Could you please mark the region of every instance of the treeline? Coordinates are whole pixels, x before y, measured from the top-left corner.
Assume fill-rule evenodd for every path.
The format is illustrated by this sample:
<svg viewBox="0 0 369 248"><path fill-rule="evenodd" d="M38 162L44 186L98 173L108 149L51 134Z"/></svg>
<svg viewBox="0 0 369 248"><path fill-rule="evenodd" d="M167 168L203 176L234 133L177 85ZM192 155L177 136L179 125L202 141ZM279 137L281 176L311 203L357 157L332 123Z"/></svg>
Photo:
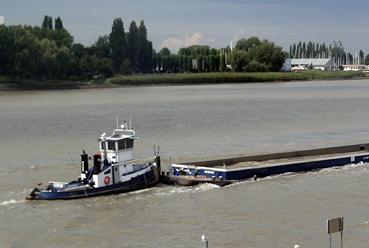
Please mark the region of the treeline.
<svg viewBox="0 0 369 248"><path fill-rule="evenodd" d="M96 79L111 76L115 74L173 73L186 72L216 72L233 71L238 72L279 71L286 56L280 47L271 42L254 37L239 40L235 49L227 48L217 49L199 45L182 48L174 55L168 48L164 48L157 52L153 49L153 43L147 39L147 30L143 21L138 25L132 20L126 33L121 17L114 20L109 34L99 37L93 45L87 46L74 42L74 38L64 26L61 17L54 19L49 16L45 16L41 26L12 26L0 25L0 75L8 76L12 81L20 81L24 79L49 80L73 80Z"/></svg>
<svg viewBox="0 0 369 248"><path fill-rule="evenodd" d="M305 42L300 41L300 42L290 45L289 52L289 57L292 58L332 58L334 62L338 65L347 64L369 64L369 53L366 57L364 53L361 49L355 54L351 54L350 52L346 52L341 41L335 41L331 44L327 45L324 43L316 43L311 41Z"/></svg>
<svg viewBox="0 0 369 248"><path fill-rule="evenodd" d="M62 20L57 17L55 29L51 17L45 16L43 27L23 26L10 26L0 25L0 74L7 75L14 79L27 78L52 78L57 77L64 78L68 75L70 75L71 51L73 43L73 38L67 30L63 28Z"/></svg>
<svg viewBox="0 0 369 248"><path fill-rule="evenodd" d="M222 72L226 71L243 72L255 72L278 71L280 70L285 60L286 56L281 47L277 46L273 43L266 40L261 40L255 36L247 39L242 39L237 42L235 49L226 48L218 49L211 48L208 46L198 46L198 45L180 49L177 54L171 54L168 48L163 48L159 53L154 55L154 66L153 70L156 72Z"/></svg>
<svg viewBox="0 0 369 248"><path fill-rule="evenodd" d="M221 63L221 57L220 50L212 48L208 46L193 45L185 48L180 49L177 54L172 54L168 48L162 48L159 52L154 54L153 61L153 72L158 73L166 73L189 72L212 72L225 71L225 62Z"/></svg>
<svg viewBox="0 0 369 248"><path fill-rule="evenodd" d="M52 80L57 79L64 80L69 79L74 80L95 78L112 76L115 73L146 73L152 71L152 62L153 54L152 43L147 40L147 30L142 20L139 27L132 20L128 33L125 32L122 20L119 18L114 20L111 33L98 38L97 42L93 46L86 47L78 43L74 43L73 36L64 28L62 19L59 17L54 20L49 16L45 16L41 26L0 26L0 75L6 75L13 81L25 79Z"/></svg>
<svg viewBox="0 0 369 248"><path fill-rule="evenodd" d="M290 58L329 58L330 55L332 50L332 45L328 45L328 47L325 43L319 44L321 43L315 43L311 41L307 42L309 43L299 41L301 42L297 43L294 43L294 44L290 46L290 50L289 54Z"/></svg>

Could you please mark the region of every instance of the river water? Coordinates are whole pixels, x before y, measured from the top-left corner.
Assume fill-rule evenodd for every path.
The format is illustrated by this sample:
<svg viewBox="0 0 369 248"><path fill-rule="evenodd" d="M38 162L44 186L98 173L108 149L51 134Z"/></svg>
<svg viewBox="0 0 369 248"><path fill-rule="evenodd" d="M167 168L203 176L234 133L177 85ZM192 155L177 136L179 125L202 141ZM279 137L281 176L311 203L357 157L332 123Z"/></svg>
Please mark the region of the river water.
<svg viewBox="0 0 369 248"><path fill-rule="evenodd" d="M255 182L249 181L221 188L207 184L190 188L163 186L131 193L70 201L28 202L23 200L31 188L40 182L71 180L79 176L79 155L82 148L91 154L97 150L97 138L103 132L110 133L115 125L116 115L121 120L132 118L132 124L140 138L136 144L136 157L145 158L153 155L153 145L160 145L162 153L166 160L183 161L230 156L294 150L368 142L369 126L369 80L354 81L328 81L254 84L144 87L55 91L0 92L0 247L24 248L33 247L165 247L202 247L201 234L205 233L210 240L209 247L293 247L294 243L305 247L328 247L329 239L325 232L326 218L345 216L344 244L348 247L369 247L369 165L351 165L302 174L289 174L270 177ZM333 243L337 244L339 237L333 236Z"/></svg>

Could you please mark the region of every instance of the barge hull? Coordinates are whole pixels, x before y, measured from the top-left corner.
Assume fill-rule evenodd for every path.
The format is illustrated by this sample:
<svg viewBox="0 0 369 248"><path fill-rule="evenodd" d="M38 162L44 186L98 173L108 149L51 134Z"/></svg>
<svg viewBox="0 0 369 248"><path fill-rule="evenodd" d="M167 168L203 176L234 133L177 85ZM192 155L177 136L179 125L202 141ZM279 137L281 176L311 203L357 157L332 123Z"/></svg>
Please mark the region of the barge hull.
<svg viewBox="0 0 369 248"><path fill-rule="evenodd" d="M287 173L296 173L343 166L351 164L365 163L369 162L369 144L360 144L356 145L316 149L299 151L280 153L267 154L252 156L233 158L178 164L172 164L167 180L180 185L188 185L201 183L205 183L215 181L223 181L225 185L228 183L254 178L255 179L275 175ZM203 180L198 178L206 178Z"/></svg>

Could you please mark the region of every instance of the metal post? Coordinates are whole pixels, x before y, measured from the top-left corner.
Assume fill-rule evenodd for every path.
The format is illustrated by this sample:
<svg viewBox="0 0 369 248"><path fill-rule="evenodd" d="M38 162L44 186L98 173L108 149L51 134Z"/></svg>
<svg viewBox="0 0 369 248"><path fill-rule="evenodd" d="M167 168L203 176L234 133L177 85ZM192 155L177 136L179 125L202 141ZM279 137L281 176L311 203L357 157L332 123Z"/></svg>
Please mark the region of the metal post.
<svg viewBox="0 0 369 248"><path fill-rule="evenodd" d="M204 248L208 248L208 240L206 236L204 235L206 234L202 234L202 237L201 237L204 244L203 248L204 246Z"/></svg>
<svg viewBox="0 0 369 248"><path fill-rule="evenodd" d="M341 231L341 248L343 248L343 231Z"/></svg>

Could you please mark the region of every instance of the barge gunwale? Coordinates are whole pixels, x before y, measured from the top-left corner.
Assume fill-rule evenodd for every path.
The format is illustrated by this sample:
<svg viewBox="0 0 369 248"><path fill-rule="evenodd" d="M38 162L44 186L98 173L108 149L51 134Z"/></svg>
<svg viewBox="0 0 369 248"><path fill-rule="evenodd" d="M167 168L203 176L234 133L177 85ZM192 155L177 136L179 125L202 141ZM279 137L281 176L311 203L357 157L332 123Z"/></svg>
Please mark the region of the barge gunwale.
<svg viewBox="0 0 369 248"><path fill-rule="evenodd" d="M263 162L263 164L256 166L243 166L238 168L255 168L267 166L271 166L271 164L265 164L265 162L271 162L279 160L280 163L286 164L299 162L298 159L309 159L310 162L312 158L317 160L321 160L326 156L330 158L333 156L338 158L342 156L366 154L366 152L369 152L369 143L363 143L365 144L360 144L341 146L314 149L295 151L276 153L236 157L221 159L203 161L180 163L173 164L176 166L183 166L187 168L198 168L196 169L204 168L202 169L210 168L217 171L223 171L228 167L233 167L238 164L248 162ZM288 162L283 162L282 159L295 159L294 161ZM232 168L228 170L233 170L236 168Z"/></svg>

